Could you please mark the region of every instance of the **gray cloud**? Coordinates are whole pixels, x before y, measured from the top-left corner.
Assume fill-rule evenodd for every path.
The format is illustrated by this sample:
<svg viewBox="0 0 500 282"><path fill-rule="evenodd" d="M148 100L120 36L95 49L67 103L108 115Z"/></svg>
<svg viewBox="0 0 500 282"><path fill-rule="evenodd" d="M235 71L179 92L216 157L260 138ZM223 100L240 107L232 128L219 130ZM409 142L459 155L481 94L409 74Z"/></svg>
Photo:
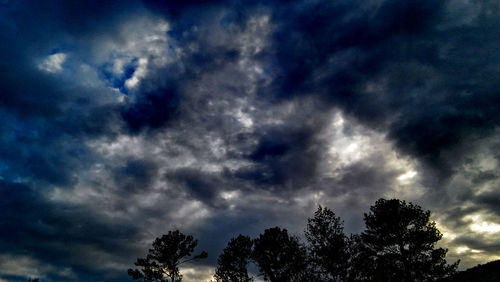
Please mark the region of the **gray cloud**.
<svg viewBox="0 0 500 282"><path fill-rule="evenodd" d="M185 278L205 275L228 240L241 233L253 236L276 224L299 235L318 204L329 206L345 219L348 233L362 230L362 215L378 197L395 197L410 200L432 210L453 258L467 255L465 265L483 262L499 254L493 230L498 226L499 115L498 110L498 5L494 0L471 4L467 1L303 1L266 3L217 1L186 1L182 3L113 1L76 3L49 1L38 3L3 1L0 8L0 41L0 71L4 76L0 83L0 185L4 210L0 240L0 275L3 279L24 280L27 268L38 267L40 276L50 281L122 281L136 257L141 256L155 237L175 228L195 235L211 257L202 266L190 265L192 272ZM15 256L25 265L16 271L8 271L5 261ZM464 246L481 252L481 256L459 249Z"/></svg>

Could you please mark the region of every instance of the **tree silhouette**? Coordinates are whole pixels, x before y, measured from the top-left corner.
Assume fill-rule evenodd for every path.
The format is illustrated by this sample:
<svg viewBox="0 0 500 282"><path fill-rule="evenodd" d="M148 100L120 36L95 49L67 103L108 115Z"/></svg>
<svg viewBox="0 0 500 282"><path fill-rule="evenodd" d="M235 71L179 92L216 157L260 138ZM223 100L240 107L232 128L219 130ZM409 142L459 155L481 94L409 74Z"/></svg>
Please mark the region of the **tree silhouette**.
<svg viewBox="0 0 500 282"><path fill-rule="evenodd" d="M169 231L168 234L164 235L160 238L156 238L146 258L138 258L134 264L142 269L129 269L128 273L134 280L145 281L176 282L182 280L182 275L180 275L178 266L183 263L194 260L204 258L208 256L204 250L201 254L188 259L180 260L190 256L199 242L190 235L185 235L178 230L175 231Z"/></svg>
<svg viewBox="0 0 500 282"><path fill-rule="evenodd" d="M247 282L254 280L248 276L247 266L249 262L252 250L253 242L250 237L244 236L240 234L237 238L232 238L218 259L218 265L214 277L216 282Z"/></svg>
<svg viewBox="0 0 500 282"><path fill-rule="evenodd" d="M248 275L247 266L252 261L258 266L259 274L264 280L274 282L330 281L341 282L429 282L448 277L456 271L459 261L447 265L445 258L447 250L435 247L442 235L430 219L430 211L425 211L419 206L396 199L387 200L379 199L364 216L366 228L361 234L348 237L344 234L343 223L332 210L319 206L313 217L309 219L305 233L308 243L306 248L297 237L289 235L287 230L276 227L267 229L254 240L242 235L232 238L219 257L214 277L215 282L249 282L254 280ZM177 282L182 280L178 266L183 263L208 256L204 250L200 255L190 258L198 242L192 236L183 234L176 230L156 239L146 258L138 258L135 263L140 269L129 269L128 274L135 280L146 281Z"/></svg>
<svg viewBox="0 0 500 282"><path fill-rule="evenodd" d="M366 230L358 237L357 252L358 250L356 266L366 266L355 270L365 273L358 276L359 280L411 282L416 281L433 281L439 278L447 276L454 272L459 262L450 265L446 264L445 257L447 250L435 247L436 242L440 240L442 235L436 227L434 222L430 222L430 211L423 211L420 206L395 199L390 200L380 199L370 209L370 213L364 216Z"/></svg>
<svg viewBox="0 0 500 282"><path fill-rule="evenodd" d="M319 206L313 217L309 219L305 233L308 243L310 267L317 280L322 281L345 281L347 274L347 266L349 254L348 251L348 240L343 231L343 224L339 217L336 217L335 213L330 209Z"/></svg>
<svg viewBox="0 0 500 282"><path fill-rule="evenodd" d="M374 256L370 256L371 252L369 248L363 242L360 235L352 234L349 239L349 246L348 250L349 256L349 265L347 271L347 276L346 281L353 282L366 282L381 281L374 278L377 271Z"/></svg>
<svg viewBox="0 0 500 282"><path fill-rule="evenodd" d="M258 238L254 240L254 249L251 257L257 264L261 275L263 275L265 280L269 280L272 282L299 281L306 281L310 280L305 277L307 268L305 248L301 245L297 238L289 235L286 229L281 229L277 227L264 230L264 234L260 234Z"/></svg>

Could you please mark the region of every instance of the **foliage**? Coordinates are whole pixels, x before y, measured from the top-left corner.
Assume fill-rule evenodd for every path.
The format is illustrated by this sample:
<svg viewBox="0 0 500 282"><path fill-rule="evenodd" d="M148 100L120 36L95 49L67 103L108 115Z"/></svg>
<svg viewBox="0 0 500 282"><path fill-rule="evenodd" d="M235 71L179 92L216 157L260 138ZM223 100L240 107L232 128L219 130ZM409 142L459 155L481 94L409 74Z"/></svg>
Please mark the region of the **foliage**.
<svg viewBox="0 0 500 282"><path fill-rule="evenodd" d="M249 262L252 250L253 242L251 238L240 234L237 238L232 238L218 259L218 265L214 277L217 282L247 282L254 280L248 275L247 266Z"/></svg>
<svg viewBox="0 0 500 282"><path fill-rule="evenodd" d="M319 206L313 218L308 219L307 230L306 228L305 235L309 244L309 261L312 268L312 274L316 275L316 280L323 281L345 281L347 273L348 254L348 240L343 231L343 224L339 217L336 217L335 213L330 209Z"/></svg>
<svg viewBox="0 0 500 282"><path fill-rule="evenodd" d="M361 236L355 234L350 236L349 241L348 256L349 254L349 264L346 281L353 282L372 282L375 271L375 261L370 257L366 255L369 251L362 241Z"/></svg>
<svg viewBox="0 0 500 282"><path fill-rule="evenodd" d="M390 200L380 199L370 209L370 213L365 215L366 230L360 235L357 246L358 259L365 260L364 267L360 267L361 261L357 262L358 271L365 273L360 278L375 281L396 281L400 282L421 281L433 281L439 278L447 276L454 272L459 262L450 265L446 265L445 257L447 250L435 247L436 242L440 240L442 236L434 222L430 222L430 211L423 211L419 206L395 199Z"/></svg>
<svg viewBox="0 0 500 282"><path fill-rule="evenodd" d="M282 229L275 227L266 230L254 240L254 249L251 257L257 264L261 274L267 280L272 282L293 281L308 281L305 277L307 265L305 248L302 246L297 238L289 235L286 229Z"/></svg>
<svg viewBox="0 0 500 282"><path fill-rule="evenodd" d="M168 234L164 235L160 238L156 238L146 258L138 258L134 264L142 269L129 269L128 273L134 280L145 281L176 282L182 280L182 276L179 272L178 266L183 263L192 260L207 257L207 253L203 251L201 254L192 258L181 261L181 259L191 256L192 253L197 245L198 241L194 239L192 235L185 235L178 230L174 231L169 231Z"/></svg>

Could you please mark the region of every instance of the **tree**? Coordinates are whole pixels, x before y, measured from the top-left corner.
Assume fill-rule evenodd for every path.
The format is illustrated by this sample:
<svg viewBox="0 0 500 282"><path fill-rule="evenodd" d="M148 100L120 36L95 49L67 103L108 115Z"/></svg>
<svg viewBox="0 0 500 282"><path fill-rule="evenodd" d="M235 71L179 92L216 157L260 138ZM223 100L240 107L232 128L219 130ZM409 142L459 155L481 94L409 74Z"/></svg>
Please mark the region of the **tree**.
<svg viewBox="0 0 500 282"><path fill-rule="evenodd" d="M305 277L306 268L307 268L305 248L301 245L297 238L289 235L286 229L281 229L277 227L264 230L264 234L260 234L258 238L254 239L254 249L251 256L253 260L257 263L261 275L263 275L265 280L269 280L272 282L299 281L309 281Z"/></svg>
<svg viewBox="0 0 500 282"><path fill-rule="evenodd" d="M248 236L244 236L240 234L238 237L231 239L227 246L219 257L218 260L218 265L214 277L216 282L247 282L254 280L248 276L247 266L249 262L252 250L253 242Z"/></svg>
<svg viewBox="0 0 500 282"><path fill-rule="evenodd" d="M436 242L440 240L442 235L436 227L434 222L430 222L430 211L425 211L419 206L396 199L389 200L379 199L370 209L370 213L363 216L367 228L360 236L359 252L358 257L364 258L365 264L374 266L363 269L357 271L365 272L364 279L375 281L396 281L400 282L429 281L434 281L439 278L446 277L455 271L459 262L450 265L446 264L445 257L447 250L435 247Z"/></svg>
<svg viewBox="0 0 500 282"><path fill-rule="evenodd" d="M371 253L362 241L361 236L356 234L352 234L349 239L349 246L348 250L349 254L349 266L347 270L347 276L346 281L353 282L370 282L377 281L373 279L375 271L375 262L372 256L367 255Z"/></svg>
<svg viewBox="0 0 500 282"><path fill-rule="evenodd" d="M160 238L156 238L152 245L153 247L145 258L138 258L134 264L142 269L129 269L128 273L134 280L145 281L176 282L182 280L182 276L179 272L178 266L183 263L194 260L204 258L208 256L204 250L201 254L188 259L191 255L197 245L198 241L194 239L192 235L185 235L178 230L174 231L169 231L168 234L164 235ZM182 262L182 258L186 258Z"/></svg>
<svg viewBox="0 0 500 282"><path fill-rule="evenodd" d="M343 231L343 224L339 217L336 217L335 213L330 209L319 206L313 218L308 219L307 227L305 234L308 242L310 262L314 273L319 281L345 281L347 273L348 255L348 240Z"/></svg>

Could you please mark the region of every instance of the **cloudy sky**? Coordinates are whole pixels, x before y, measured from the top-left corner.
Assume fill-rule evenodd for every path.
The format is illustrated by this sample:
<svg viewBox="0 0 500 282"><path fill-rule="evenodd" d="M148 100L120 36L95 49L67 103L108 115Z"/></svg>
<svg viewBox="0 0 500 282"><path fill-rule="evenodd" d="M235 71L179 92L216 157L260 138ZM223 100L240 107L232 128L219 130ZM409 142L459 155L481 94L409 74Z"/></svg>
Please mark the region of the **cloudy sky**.
<svg viewBox="0 0 500 282"><path fill-rule="evenodd" d="M153 239L176 228L199 239L197 251L208 250L209 259L183 267L185 281L201 281L210 277L218 255L229 239L241 233L252 236L277 225L300 236L318 204L332 208L345 222L346 233L359 233L364 229L363 214L380 197L408 200L432 211L432 217L444 235L440 245L449 249L449 263L460 258L462 268L500 258L500 5L498 1L429 0L183 1L46 1L0 0L0 281L26 281L26 277L41 277L45 281L124 281L136 258L144 256Z"/></svg>

